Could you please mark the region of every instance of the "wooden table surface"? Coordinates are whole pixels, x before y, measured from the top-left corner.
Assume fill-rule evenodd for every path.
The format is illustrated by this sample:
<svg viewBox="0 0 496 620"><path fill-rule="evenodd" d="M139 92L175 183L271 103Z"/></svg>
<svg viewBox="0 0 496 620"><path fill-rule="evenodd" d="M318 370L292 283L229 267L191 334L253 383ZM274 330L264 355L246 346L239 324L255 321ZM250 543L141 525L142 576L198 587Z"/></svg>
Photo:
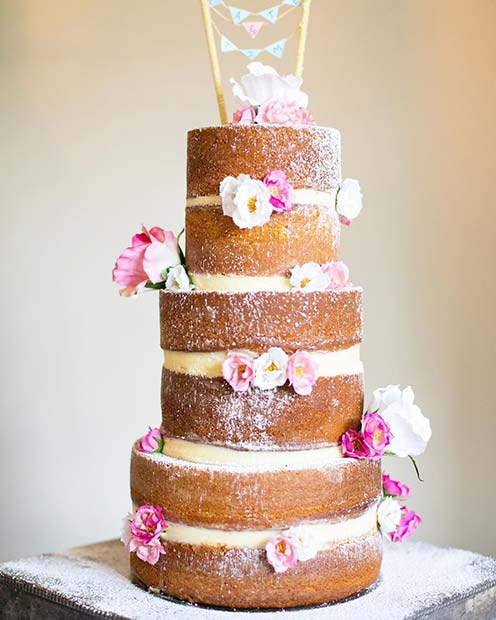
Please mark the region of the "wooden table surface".
<svg viewBox="0 0 496 620"><path fill-rule="evenodd" d="M421 620L494 620L496 616L496 559L456 549L445 549L421 543L387 545L380 582L363 596L339 604L285 611L241 611L223 610L191 605L151 594L131 583L129 579L127 553L118 541L109 541L56 554L49 554L0 564L0 619L5 620L80 620L84 619L133 620L157 619L164 620L226 620L230 619L265 620Z"/></svg>

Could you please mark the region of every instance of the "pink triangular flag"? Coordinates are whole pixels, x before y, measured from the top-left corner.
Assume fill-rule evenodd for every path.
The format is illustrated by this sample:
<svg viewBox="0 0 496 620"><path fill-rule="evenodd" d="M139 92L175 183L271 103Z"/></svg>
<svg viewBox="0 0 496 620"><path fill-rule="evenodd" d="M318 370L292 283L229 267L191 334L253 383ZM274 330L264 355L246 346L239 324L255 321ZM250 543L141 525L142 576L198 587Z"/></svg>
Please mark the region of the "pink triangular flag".
<svg viewBox="0 0 496 620"><path fill-rule="evenodd" d="M259 21L244 21L242 24L246 31L252 39L256 38L265 22Z"/></svg>

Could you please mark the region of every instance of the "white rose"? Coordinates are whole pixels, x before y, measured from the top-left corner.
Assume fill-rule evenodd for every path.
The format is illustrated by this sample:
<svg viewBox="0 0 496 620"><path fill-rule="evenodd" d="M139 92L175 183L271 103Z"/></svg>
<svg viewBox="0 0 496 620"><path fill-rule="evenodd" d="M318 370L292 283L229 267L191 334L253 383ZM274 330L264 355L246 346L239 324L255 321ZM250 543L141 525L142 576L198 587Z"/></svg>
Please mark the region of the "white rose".
<svg viewBox="0 0 496 620"><path fill-rule="evenodd" d="M297 548L298 556L298 561L306 561L314 558L317 554L319 547L316 537L310 528L304 525L299 525L288 529L285 533L286 535L294 540Z"/></svg>
<svg viewBox="0 0 496 620"><path fill-rule="evenodd" d="M372 401L367 411L377 411L390 427L392 438L390 443L386 450L400 457L417 456L424 452L432 434L429 419L424 416L418 406L414 404L414 392L410 386L401 391L398 385L391 385L374 391Z"/></svg>
<svg viewBox="0 0 496 620"><path fill-rule="evenodd" d="M169 270L167 278L165 287L169 290L182 291L188 291L193 289L194 287L191 283L188 275L183 265L178 265Z"/></svg>
<svg viewBox="0 0 496 620"><path fill-rule="evenodd" d="M284 385L287 379L287 372L288 356L280 347L273 347L256 359L254 363L255 369L255 374L254 385L259 388L264 389L272 389L276 387Z"/></svg>
<svg viewBox="0 0 496 620"><path fill-rule="evenodd" d="M241 77L239 85L233 78L229 79L233 89L234 96L243 103L248 103L253 106L259 106L271 100L277 100L287 102L294 102L301 108L306 108L308 104L308 96L300 90L302 79L293 75L280 76L274 68L263 64L259 62L252 62L248 66L249 73Z"/></svg>
<svg viewBox="0 0 496 620"><path fill-rule="evenodd" d="M221 182L219 191L222 201L223 213L226 215L231 216L235 209L234 199L241 184L245 181L250 179L249 175L241 174L238 177L228 176Z"/></svg>
<svg viewBox="0 0 496 620"><path fill-rule="evenodd" d="M303 290L307 292L316 291L323 291L328 287L330 282L328 277L324 272L319 264L314 262L310 262L300 266L296 266L291 270L290 283L292 287Z"/></svg>
<svg viewBox="0 0 496 620"><path fill-rule="evenodd" d="M377 517L380 528L383 534L386 534L394 532L400 522L402 516L401 507L398 501L390 497L386 497L379 505L377 512Z"/></svg>
<svg viewBox="0 0 496 620"><path fill-rule="evenodd" d="M269 189L262 181L251 179L248 175L242 174L236 178L232 177L227 177L222 182L220 186L220 193L222 200L222 206L224 215L230 216L239 228L251 228L257 226L261 226L269 220L273 210L272 204L270 203L271 193Z"/></svg>
<svg viewBox="0 0 496 620"><path fill-rule="evenodd" d="M359 214L362 209L362 195L359 183L357 180L346 178L341 184L337 193L336 208L338 214L349 220L355 219Z"/></svg>

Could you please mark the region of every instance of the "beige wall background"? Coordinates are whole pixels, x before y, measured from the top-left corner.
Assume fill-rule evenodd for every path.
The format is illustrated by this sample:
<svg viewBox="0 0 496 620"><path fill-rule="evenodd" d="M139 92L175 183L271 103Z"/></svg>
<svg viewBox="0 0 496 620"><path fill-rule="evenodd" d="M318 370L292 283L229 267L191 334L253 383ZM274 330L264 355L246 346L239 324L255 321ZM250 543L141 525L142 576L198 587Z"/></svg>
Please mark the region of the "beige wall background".
<svg viewBox="0 0 496 620"><path fill-rule="evenodd" d="M158 424L161 352L159 348L157 298L153 293L131 301L120 299L109 278L114 259L141 222L178 230L182 227L185 190L185 133L189 128L218 122L197 1L61 0L0 0L1 211L2 293L0 323L2 331L0 473L0 560L59 549L116 536L128 507L128 465L130 446L149 424ZM434 434L428 452L418 460L426 482L416 485L408 463L390 460L386 468L413 484L412 504L425 518L416 538L496 554L494 475L495 401L494 355L495 279L495 211L496 3L492 0L314 0L304 81L315 119L342 130L344 175L360 178L365 194L365 210L350 232L345 230L342 255L366 292L364 357L368 391L388 382L413 385L424 412L431 418ZM239 55L226 58L226 76L241 73L244 62ZM274 2L252 0L263 9ZM290 67L291 46L284 67Z"/></svg>

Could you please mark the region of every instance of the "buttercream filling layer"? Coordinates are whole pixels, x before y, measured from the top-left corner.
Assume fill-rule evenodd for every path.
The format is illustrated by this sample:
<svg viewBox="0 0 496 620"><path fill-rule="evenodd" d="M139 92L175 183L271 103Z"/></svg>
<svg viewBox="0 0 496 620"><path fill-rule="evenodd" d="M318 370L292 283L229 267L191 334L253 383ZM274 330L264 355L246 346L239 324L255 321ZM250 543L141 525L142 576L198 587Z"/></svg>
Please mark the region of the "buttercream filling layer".
<svg viewBox="0 0 496 620"><path fill-rule="evenodd" d="M293 204L302 205L309 205L334 207L336 198L336 192L327 192L306 188L294 189L294 197ZM222 204L222 198L218 195L209 195L205 196L200 196L186 199L186 207L207 206L216 206Z"/></svg>
<svg viewBox="0 0 496 620"><path fill-rule="evenodd" d="M284 533L285 529L245 530L237 531L198 527L168 522L168 526L165 532L161 537L164 542L171 541L193 545L222 546L233 548L263 549L268 542L273 538ZM334 543L347 541L371 535L377 531L377 507L375 503L358 517L333 522L325 521L304 522L308 532L319 544L319 549L324 549Z"/></svg>
<svg viewBox="0 0 496 620"><path fill-rule="evenodd" d="M216 378L222 377L222 365L228 355L228 351L204 352L191 352L164 350L164 369L179 373ZM308 353L318 365L318 377L330 377L363 373L363 365L360 359L360 345L354 345L348 348L335 351L313 351ZM243 350L242 352L256 358L257 353L251 351Z"/></svg>
<svg viewBox="0 0 496 620"><path fill-rule="evenodd" d="M342 458L340 446L333 446L324 448L288 451L247 451L193 442L175 438L164 438L163 454L170 457L196 463L219 465L228 465L234 467L258 466L265 467L305 466L309 468L327 465L330 461Z"/></svg>
<svg viewBox="0 0 496 620"><path fill-rule="evenodd" d="M262 276L244 276L233 274L227 274L189 273L191 280L197 290L206 291L231 292L281 291L287 291L292 290L289 277L280 275Z"/></svg>

